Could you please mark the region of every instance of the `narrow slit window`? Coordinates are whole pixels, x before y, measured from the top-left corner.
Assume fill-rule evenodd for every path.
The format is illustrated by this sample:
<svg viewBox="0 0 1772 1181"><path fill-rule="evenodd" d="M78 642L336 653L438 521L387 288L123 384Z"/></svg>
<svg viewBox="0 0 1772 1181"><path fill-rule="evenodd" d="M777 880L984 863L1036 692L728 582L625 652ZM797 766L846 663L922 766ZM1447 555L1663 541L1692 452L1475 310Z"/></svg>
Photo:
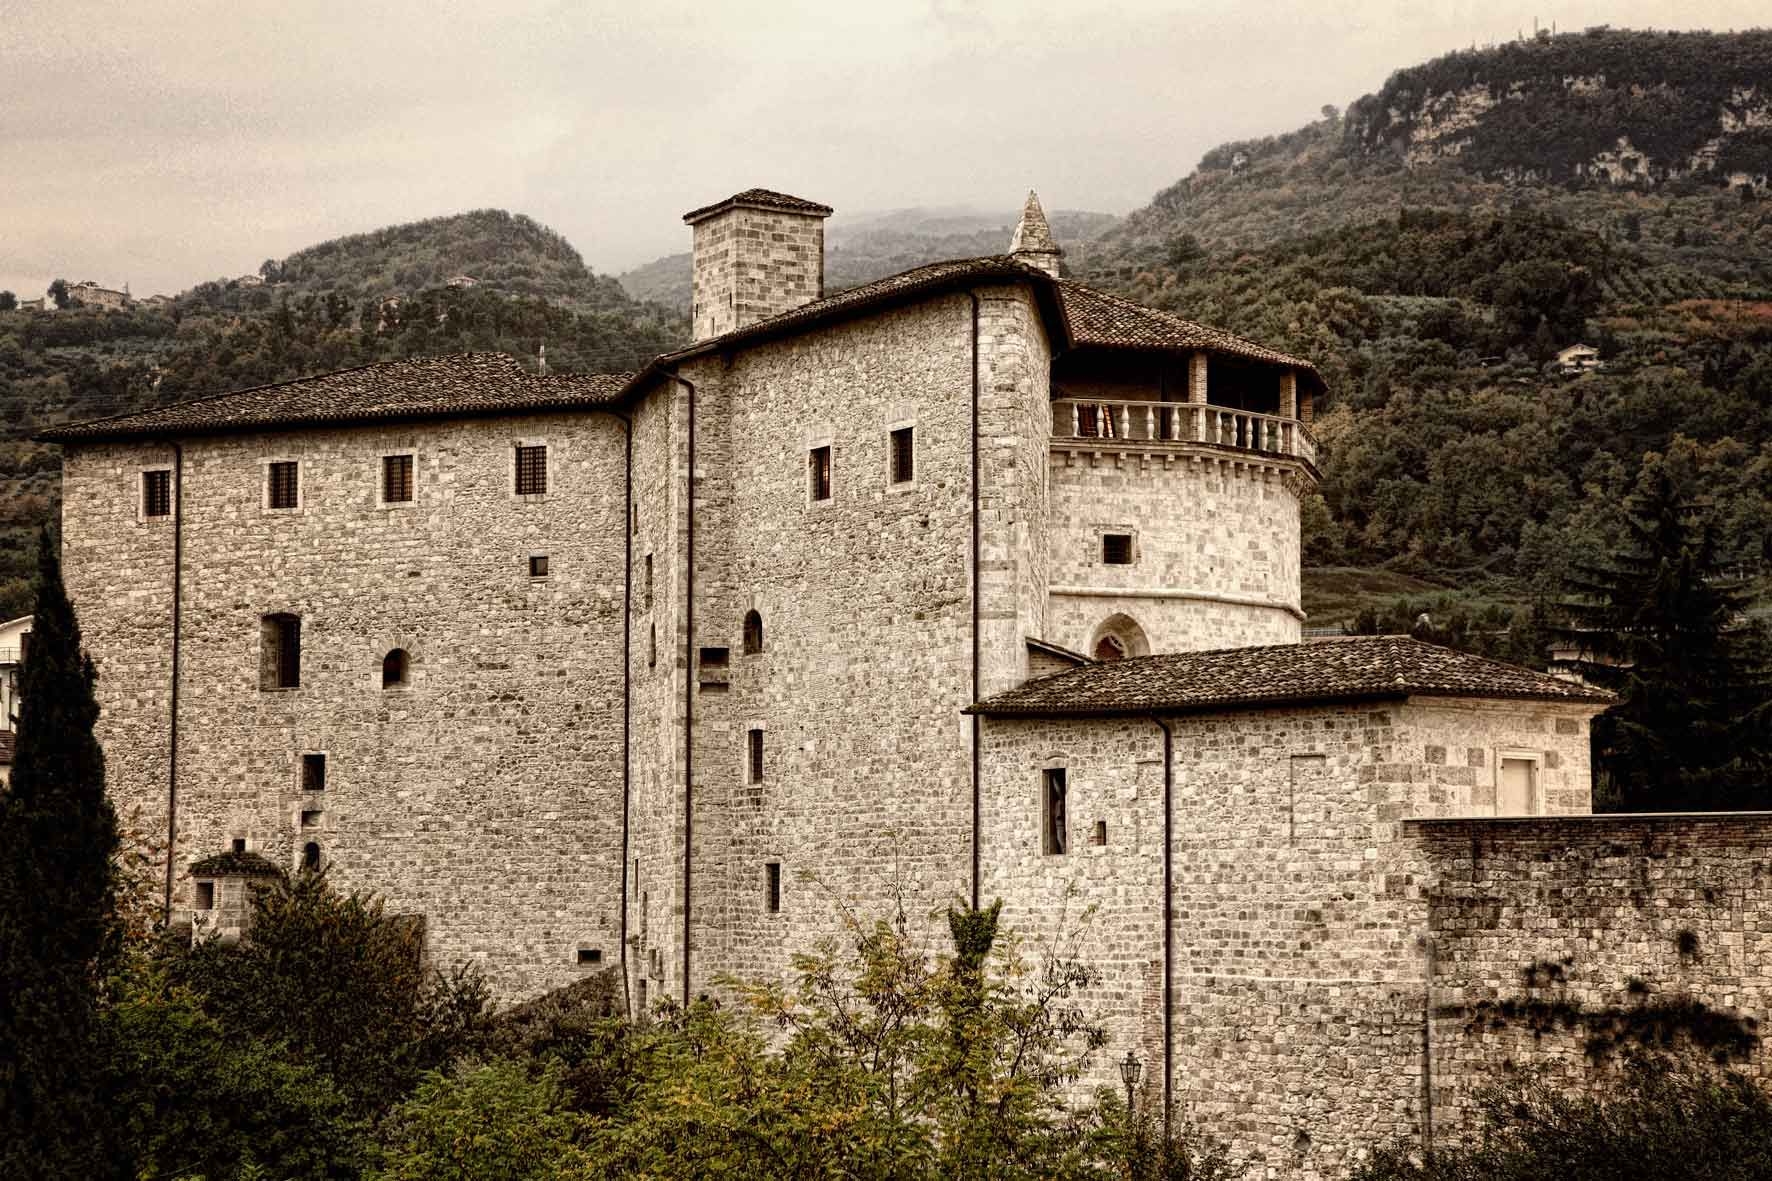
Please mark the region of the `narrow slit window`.
<svg viewBox="0 0 1772 1181"><path fill-rule="evenodd" d="M297 461L281 461L268 464L268 506L273 509L293 509L298 506L299 494L299 470Z"/></svg>
<svg viewBox="0 0 1772 1181"><path fill-rule="evenodd" d="M166 470L142 472L142 501L143 515L149 517L167 516L171 514L171 472Z"/></svg>
<svg viewBox="0 0 1772 1181"><path fill-rule="evenodd" d="M914 480L914 427L905 427L891 431L891 478L893 483L906 483Z"/></svg>
<svg viewBox="0 0 1772 1181"><path fill-rule="evenodd" d="M322 753L308 753L302 755L302 790L309 792L323 791L326 787L327 769L327 756Z"/></svg>
<svg viewBox="0 0 1772 1181"><path fill-rule="evenodd" d="M649 637L648 660L649 667L655 667L657 663L657 635L656 622L649 626Z"/></svg>
<svg viewBox="0 0 1772 1181"><path fill-rule="evenodd" d="M643 610L650 611L653 605L654 587L654 567L652 554L647 554L644 559L643 570L642 598Z"/></svg>
<svg viewBox="0 0 1772 1181"><path fill-rule="evenodd" d="M761 784L764 780L764 731L760 728L752 728L747 732L748 749L747 754L748 782L752 784Z"/></svg>
<svg viewBox="0 0 1772 1181"><path fill-rule="evenodd" d="M748 655L761 653L764 649L764 640L763 623L759 611L751 610L745 616L743 622L743 652Z"/></svg>
<svg viewBox="0 0 1772 1181"><path fill-rule="evenodd" d="M832 464L831 447L827 446L812 448L809 457L810 494L813 501L830 500L832 493Z"/></svg>
<svg viewBox="0 0 1772 1181"><path fill-rule="evenodd" d="M1068 793L1067 772L1062 768L1052 768L1045 771L1043 777L1043 852L1048 855L1064 855L1068 847L1067 820L1067 797Z"/></svg>
<svg viewBox="0 0 1772 1181"><path fill-rule="evenodd" d="M1102 536L1102 559L1104 564L1119 565L1131 564L1133 559L1132 537L1128 534L1108 533Z"/></svg>
<svg viewBox="0 0 1772 1181"><path fill-rule="evenodd" d="M782 890L781 885L781 864L777 862L770 862L765 865L766 875L766 902L768 913L779 913L781 909Z"/></svg>
<svg viewBox="0 0 1772 1181"><path fill-rule="evenodd" d="M291 614L271 614L261 619L261 687L265 689L287 689L300 687L301 639L301 617Z"/></svg>
<svg viewBox="0 0 1772 1181"><path fill-rule="evenodd" d="M413 501L413 469L414 457L409 454L383 456L383 499L385 503L400 503Z"/></svg>
<svg viewBox="0 0 1772 1181"><path fill-rule="evenodd" d="M547 447L543 445L520 445L515 448L516 482L516 494L521 495L541 495L547 492Z"/></svg>

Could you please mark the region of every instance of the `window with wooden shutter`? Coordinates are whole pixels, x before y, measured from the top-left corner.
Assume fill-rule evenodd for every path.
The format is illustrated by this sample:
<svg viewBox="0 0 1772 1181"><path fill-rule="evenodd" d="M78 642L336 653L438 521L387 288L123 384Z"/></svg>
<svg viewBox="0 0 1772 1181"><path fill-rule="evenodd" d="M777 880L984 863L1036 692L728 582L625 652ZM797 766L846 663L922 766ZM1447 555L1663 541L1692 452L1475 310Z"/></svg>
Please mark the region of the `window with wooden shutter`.
<svg viewBox="0 0 1772 1181"><path fill-rule="evenodd" d="M149 517L167 516L171 514L171 472L166 469L142 472L142 505L143 515Z"/></svg>
<svg viewBox="0 0 1772 1181"><path fill-rule="evenodd" d="M281 461L268 464L268 477L267 502L270 509L293 509L298 507L299 488L298 481L298 463L294 461Z"/></svg>
<svg viewBox="0 0 1772 1181"><path fill-rule="evenodd" d="M543 445L516 446L516 494L521 495L541 495L547 492L547 447Z"/></svg>
<svg viewBox="0 0 1772 1181"><path fill-rule="evenodd" d="M413 498L413 470L414 458L411 454L383 456L383 502L388 503L410 502Z"/></svg>
<svg viewBox="0 0 1772 1181"><path fill-rule="evenodd" d="M890 436L891 452L891 479L893 483L905 483L914 480L914 429L909 426L892 431Z"/></svg>

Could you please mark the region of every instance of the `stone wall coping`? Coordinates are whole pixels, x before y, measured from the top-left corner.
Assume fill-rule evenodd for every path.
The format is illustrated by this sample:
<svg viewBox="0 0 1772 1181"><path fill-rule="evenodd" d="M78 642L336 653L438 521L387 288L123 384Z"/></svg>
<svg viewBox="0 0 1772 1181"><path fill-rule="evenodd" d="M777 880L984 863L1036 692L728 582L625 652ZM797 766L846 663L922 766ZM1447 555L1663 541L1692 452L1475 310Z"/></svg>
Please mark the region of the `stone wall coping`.
<svg viewBox="0 0 1772 1181"><path fill-rule="evenodd" d="M1459 826L1546 825L1573 822L1639 824L1665 822L1716 822L1750 820L1762 821L1772 828L1772 810L1752 811L1699 811L1644 813L1579 813L1525 816L1406 817L1401 822L1405 831L1433 826Z"/></svg>

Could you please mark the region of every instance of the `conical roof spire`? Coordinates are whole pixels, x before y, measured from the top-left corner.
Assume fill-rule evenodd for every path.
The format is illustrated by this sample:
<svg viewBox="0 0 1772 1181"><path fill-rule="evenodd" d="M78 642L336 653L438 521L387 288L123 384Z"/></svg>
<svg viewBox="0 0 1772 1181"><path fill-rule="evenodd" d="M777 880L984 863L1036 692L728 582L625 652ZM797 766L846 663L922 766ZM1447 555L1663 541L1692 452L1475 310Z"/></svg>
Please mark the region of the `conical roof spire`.
<svg viewBox="0 0 1772 1181"><path fill-rule="evenodd" d="M1062 251L1055 242L1037 194L1030 189L1025 202L1020 220L1015 230L1010 247L1011 256L1024 263L1040 268L1055 277L1059 275Z"/></svg>

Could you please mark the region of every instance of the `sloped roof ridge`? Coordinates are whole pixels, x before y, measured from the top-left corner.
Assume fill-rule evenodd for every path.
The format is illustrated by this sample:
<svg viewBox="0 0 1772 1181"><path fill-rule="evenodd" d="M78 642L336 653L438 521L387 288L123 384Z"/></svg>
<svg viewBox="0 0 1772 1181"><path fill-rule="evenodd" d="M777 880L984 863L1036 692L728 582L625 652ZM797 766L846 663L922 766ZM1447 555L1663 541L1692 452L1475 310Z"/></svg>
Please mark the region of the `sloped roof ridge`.
<svg viewBox="0 0 1772 1181"><path fill-rule="evenodd" d="M1168 310L1146 305L1075 279L1065 278L1057 281L1063 289L1076 291L1130 313L1173 325L1200 339L1198 346L1208 351L1216 350L1242 354L1250 358L1290 365L1320 379L1319 371L1313 363L1305 359L1292 356L1272 347L1222 328L1190 319Z"/></svg>

